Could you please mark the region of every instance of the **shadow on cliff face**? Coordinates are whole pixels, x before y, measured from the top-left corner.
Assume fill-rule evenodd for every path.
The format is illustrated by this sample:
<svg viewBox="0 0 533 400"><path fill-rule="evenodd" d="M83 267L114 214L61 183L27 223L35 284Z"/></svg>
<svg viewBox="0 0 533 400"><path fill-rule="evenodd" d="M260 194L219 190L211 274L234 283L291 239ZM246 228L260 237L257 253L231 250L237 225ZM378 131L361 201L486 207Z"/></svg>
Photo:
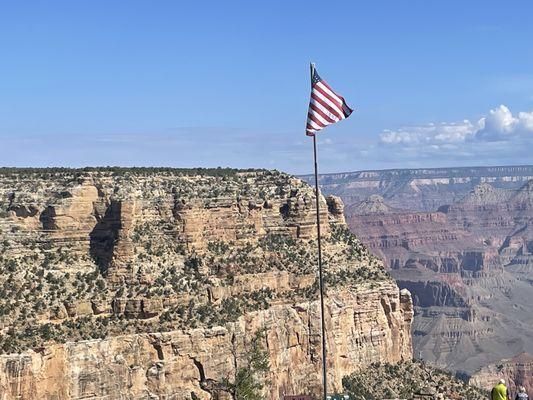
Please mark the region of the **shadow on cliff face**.
<svg viewBox="0 0 533 400"><path fill-rule="evenodd" d="M50 206L49 206L40 214L39 219L42 224L43 230L47 231L48 230L54 230L56 227L54 220L55 216L55 211L54 207Z"/></svg>
<svg viewBox="0 0 533 400"><path fill-rule="evenodd" d="M90 234L90 255L98 266L102 275L106 276L112 259L116 242L118 237L118 233L121 227L121 222L120 218L121 212L121 206L120 202L111 202L105 211L104 215L99 218L97 214L97 223Z"/></svg>
<svg viewBox="0 0 533 400"><path fill-rule="evenodd" d="M468 306L463 297L450 285L446 283L437 281L413 281L397 279L397 282L400 288L406 288L412 293L414 305L420 307L454 307L463 308Z"/></svg>

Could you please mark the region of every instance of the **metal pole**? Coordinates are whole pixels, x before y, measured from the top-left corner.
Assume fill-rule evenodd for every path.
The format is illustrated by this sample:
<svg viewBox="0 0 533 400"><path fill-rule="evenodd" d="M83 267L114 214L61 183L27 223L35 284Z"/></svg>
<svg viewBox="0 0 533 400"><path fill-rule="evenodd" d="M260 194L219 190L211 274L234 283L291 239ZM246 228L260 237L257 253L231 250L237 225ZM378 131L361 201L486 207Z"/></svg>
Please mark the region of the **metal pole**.
<svg viewBox="0 0 533 400"><path fill-rule="evenodd" d="M317 154L316 135L313 135L314 160L315 178L316 215L317 219L317 231L318 253L319 281L320 300L321 322L322 352L323 388L323 395L325 400L327 395L327 385L326 352L325 320L324 303L324 289L322 269L322 257L321 240L320 217L320 209L318 177Z"/></svg>
<svg viewBox="0 0 533 400"><path fill-rule="evenodd" d="M322 362L323 384L323 399L326 400L327 396L327 390L326 347L325 324L324 301L324 289L322 269L321 229L320 222L320 204L319 197L320 193L319 189L318 178L317 150L316 133L313 137L314 163L315 181L316 214L317 224L318 259L319 275L320 308L321 316L321 327L322 349ZM314 73L315 64L311 63L310 67L311 71L311 86Z"/></svg>
<svg viewBox="0 0 533 400"><path fill-rule="evenodd" d="M316 134L313 134L314 174L315 172L315 189L316 209L317 231L319 279L320 304L321 324L322 354L322 364L323 386L323 400L327 400L327 390L326 347L325 324L324 301L324 289L322 269L321 229L320 222L320 203L319 198L320 194L318 180L317 148ZM315 63L310 63L311 83L311 91L313 87L313 79L315 67Z"/></svg>

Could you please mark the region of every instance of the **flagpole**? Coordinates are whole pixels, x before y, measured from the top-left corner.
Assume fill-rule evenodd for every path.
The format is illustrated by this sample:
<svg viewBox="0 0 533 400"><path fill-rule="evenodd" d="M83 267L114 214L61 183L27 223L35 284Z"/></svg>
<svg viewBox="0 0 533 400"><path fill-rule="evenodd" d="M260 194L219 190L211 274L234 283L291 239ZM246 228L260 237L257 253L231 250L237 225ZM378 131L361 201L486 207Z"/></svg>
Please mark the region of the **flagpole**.
<svg viewBox="0 0 533 400"><path fill-rule="evenodd" d="M322 364L323 386L323 399L326 400L327 396L327 390L326 347L325 324L324 299L324 289L322 269L321 229L320 222L320 209L318 175L317 152L316 132L313 136L314 169L315 177L315 190L316 208L317 230L318 256L319 283L320 301L321 325L322 351ZM315 66L312 62L310 66L311 70L311 82L312 82Z"/></svg>

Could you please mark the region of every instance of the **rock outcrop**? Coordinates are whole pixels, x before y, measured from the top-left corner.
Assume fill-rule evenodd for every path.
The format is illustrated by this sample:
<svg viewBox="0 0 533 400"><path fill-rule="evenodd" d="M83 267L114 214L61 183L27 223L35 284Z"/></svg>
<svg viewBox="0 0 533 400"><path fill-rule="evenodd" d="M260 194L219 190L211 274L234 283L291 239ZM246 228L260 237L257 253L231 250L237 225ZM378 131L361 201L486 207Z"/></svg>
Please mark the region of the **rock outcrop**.
<svg viewBox="0 0 533 400"><path fill-rule="evenodd" d="M304 390L311 392L320 390L320 366L317 362L320 352L318 304L313 302L290 305L276 305L267 310L251 313L224 327L203 328L186 331L121 336L107 339L52 345L38 351L31 351L16 355L0 356L0 389L6 399L74 399L94 397L112 399L179 398L211 399L219 393L208 384L234 375L240 354L254 333L260 329L265 329L265 342L270 364L271 400L279 399L280 395L295 393ZM332 388L341 388L343 377L373 362L395 362L410 359L410 330L412 307L408 293L400 295L396 286L391 284L375 290L357 290L335 293L329 302L326 318L328 337L329 369Z"/></svg>
<svg viewBox="0 0 533 400"><path fill-rule="evenodd" d="M490 396L487 391L468 384L456 378L452 377L449 373L418 361L395 364L373 364L368 368L345 378L344 383L345 389L352 398L393 399L424 400L443 400L452 399L485 400Z"/></svg>
<svg viewBox="0 0 533 400"><path fill-rule="evenodd" d="M504 379L511 393L515 395L520 387L524 386L529 394L533 393L533 356L527 353L522 353L510 359L503 360L487 366L478 371L470 380L471 383L480 387L490 390L500 379Z"/></svg>
<svg viewBox="0 0 533 400"><path fill-rule="evenodd" d="M228 399L249 354L257 344L266 355L269 366L267 373L253 370L253 378L264 383L263 394L273 400L284 394L319 393L321 356L317 302L314 190L302 181L276 171L100 170L0 170L0 353L0 390L3 400L61 400L86 398L127 399ZM411 326L414 312L410 292L398 288L381 265L345 226L342 201L335 197L321 198L327 311L326 320L330 390L341 390L343 377L374 362L395 362L412 358Z"/></svg>
<svg viewBox="0 0 533 400"><path fill-rule="evenodd" d="M349 210L349 214L354 214L352 213L364 215L377 213L384 214L389 213L395 210L387 204L382 196L376 195L372 195L358 204L354 204Z"/></svg>

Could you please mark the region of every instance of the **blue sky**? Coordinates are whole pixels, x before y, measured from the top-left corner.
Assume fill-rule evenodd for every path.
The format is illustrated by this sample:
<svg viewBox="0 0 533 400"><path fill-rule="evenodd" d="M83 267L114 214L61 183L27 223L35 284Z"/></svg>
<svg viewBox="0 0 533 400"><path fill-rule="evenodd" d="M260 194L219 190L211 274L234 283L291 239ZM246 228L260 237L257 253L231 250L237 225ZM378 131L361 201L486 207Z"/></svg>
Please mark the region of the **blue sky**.
<svg viewBox="0 0 533 400"><path fill-rule="evenodd" d="M319 133L320 169L324 172L382 168L533 163L533 23L533 3L526 1L423 1L323 2L301 1L214 1L192 2L166 1L92 1L3 2L0 8L0 165L21 166L151 165L184 167L203 166L259 167L274 168L298 174L312 171L311 142L304 134L309 92L309 61L315 61L320 75L358 110L348 119Z"/></svg>

